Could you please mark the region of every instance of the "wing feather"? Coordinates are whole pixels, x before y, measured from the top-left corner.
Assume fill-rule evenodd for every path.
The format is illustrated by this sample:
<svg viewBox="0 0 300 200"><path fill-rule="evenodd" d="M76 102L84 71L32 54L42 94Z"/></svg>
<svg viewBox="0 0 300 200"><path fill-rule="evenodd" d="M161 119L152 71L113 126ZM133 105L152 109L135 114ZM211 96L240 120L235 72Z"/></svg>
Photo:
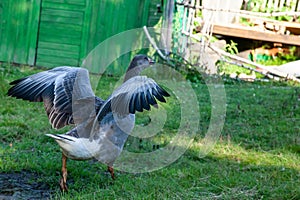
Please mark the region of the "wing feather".
<svg viewBox="0 0 300 200"><path fill-rule="evenodd" d="M147 110L149 111L150 109L150 105L147 100L145 96L145 92L143 90L143 93L142 91L140 95L141 99L142 107Z"/></svg>
<svg viewBox="0 0 300 200"><path fill-rule="evenodd" d="M132 96L129 103L129 113L135 114L135 103L134 98L135 100L135 95L132 95ZM111 112L111 107L110 110Z"/></svg>
<svg viewBox="0 0 300 200"><path fill-rule="evenodd" d="M147 101L149 104L155 106L153 105L157 105L157 103L155 99L151 93L152 92L147 91L146 95Z"/></svg>
<svg viewBox="0 0 300 200"><path fill-rule="evenodd" d="M161 93L158 93L160 92L155 89L157 88L154 89L153 87L152 92L153 96L155 96L158 100L162 102L166 102L166 101Z"/></svg>
<svg viewBox="0 0 300 200"><path fill-rule="evenodd" d="M16 80L10 83L12 86L8 91L8 95L11 96L34 102L44 102L44 106L50 122L54 128L61 128L67 125L84 121L91 113L82 113L83 116L76 117L74 121L73 110L72 112L74 102L78 99L83 99L93 97L95 96L90 85L88 71L83 68L79 68L63 66L64 67L59 67ZM87 106L93 106L94 108L102 103L95 104L95 101L104 101L97 97L94 101L90 101L91 105L78 105L78 107Z"/></svg>
<svg viewBox="0 0 300 200"><path fill-rule="evenodd" d="M135 96L134 100L134 104L135 110L139 111L140 112L144 111L143 110L140 97L140 93L136 93Z"/></svg>
<svg viewBox="0 0 300 200"><path fill-rule="evenodd" d="M162 102L166 102L167 101L163 98L171 95L161 87L152 79L145 76L136 76L123 83L120 87L116 89L113 93L104 103L97 116L97 119L100 121L110 112L116 113L120 116L125 116L129 114L135 114L136 111L142 112L143 109L150 110L150 105L157 107L157 103L156 99Z"/></svg>

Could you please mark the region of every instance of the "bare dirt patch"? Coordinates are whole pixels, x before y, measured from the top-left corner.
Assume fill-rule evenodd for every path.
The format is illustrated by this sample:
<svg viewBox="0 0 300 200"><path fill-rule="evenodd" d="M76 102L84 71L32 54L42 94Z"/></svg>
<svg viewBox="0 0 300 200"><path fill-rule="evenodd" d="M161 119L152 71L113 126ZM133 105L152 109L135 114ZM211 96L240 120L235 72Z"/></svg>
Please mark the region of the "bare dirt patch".
<svg viewBox="0 0 300 200"><path fill-rule="evenodd" d="M36 173L25 170L18 172L0 173L0 200L24 199L36 200L39 199L50 199L51 195L53 192L47 184L43 182L38 180L39 175Z"/></svg>

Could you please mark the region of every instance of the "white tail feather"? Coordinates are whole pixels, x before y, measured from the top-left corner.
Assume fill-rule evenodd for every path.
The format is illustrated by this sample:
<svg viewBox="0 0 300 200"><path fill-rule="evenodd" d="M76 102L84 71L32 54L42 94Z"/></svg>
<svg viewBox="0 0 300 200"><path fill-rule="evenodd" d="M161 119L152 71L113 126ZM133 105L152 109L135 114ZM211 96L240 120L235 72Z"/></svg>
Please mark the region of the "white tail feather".
<svg viewBox="0 0 300 200"><path fill-rule="evenodd" d="M74 137L63 134L56 135L52 134L46 134L46 136L48 136L55 139L56 140L63 141L67 141L71 142L69 141L75 142Z"/></svg>

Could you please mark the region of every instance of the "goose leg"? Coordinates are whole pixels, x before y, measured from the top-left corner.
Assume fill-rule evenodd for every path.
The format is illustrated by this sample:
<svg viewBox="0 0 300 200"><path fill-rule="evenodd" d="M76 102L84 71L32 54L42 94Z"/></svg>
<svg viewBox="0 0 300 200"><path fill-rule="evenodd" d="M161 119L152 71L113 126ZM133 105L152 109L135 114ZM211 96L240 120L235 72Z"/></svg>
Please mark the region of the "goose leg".
<svg viewBox="0 0 300 200"><path fill-rule="evenodd" d="M62 152L62 178L60 180L60 187L61 191L66 192L68 191L67 184L67 168L66 166L67 162L67 158Z"/></svg>
<svg viewBox="0 0 300 200"><path fill-rule="evenodd" d="M113 179L115 179L114 172L114 171L113 167L109 166L108 167L108 171L110 172L112 180Z"/></svg>

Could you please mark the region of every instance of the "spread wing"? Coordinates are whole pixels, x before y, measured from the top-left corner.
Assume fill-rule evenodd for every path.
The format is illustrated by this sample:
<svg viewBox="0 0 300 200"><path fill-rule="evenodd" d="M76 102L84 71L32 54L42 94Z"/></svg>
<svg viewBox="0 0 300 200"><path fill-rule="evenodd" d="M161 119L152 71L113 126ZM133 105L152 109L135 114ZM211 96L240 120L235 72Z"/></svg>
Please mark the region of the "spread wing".
<svg viewBox="0 0 300 200"><path fill-rule="evenodd" d="M85 68L65 67L58 67L51 70L45 71L11 82L12 87L8 90L8 95L11 96L34 102L44 102L44 106L48 116L49 120L53 127L58 129L70 124L78 124L85 121L90 115L93 110L95 113L95 106L102 104L102 100L94 95L90 84L88 71ZM74 113L75 109L77 113L75 117ZM86 115L83 111L86 111Z"/></svg>
<svg viewBox="0 0 300 200"><path fill-rule="evenodd" d="M104 103L99 112L97 117L100 122L110 111L115 115L116 114L121 117L130 114L135 114L136 111L142 112L144 109L149 110L151 109L150 105L157 107L157 103L156 99L162 102L166 102L165 97L171 96L161 87L152 79L145 76L135 76L124 83L112 93L112 94Z"/></svg>

